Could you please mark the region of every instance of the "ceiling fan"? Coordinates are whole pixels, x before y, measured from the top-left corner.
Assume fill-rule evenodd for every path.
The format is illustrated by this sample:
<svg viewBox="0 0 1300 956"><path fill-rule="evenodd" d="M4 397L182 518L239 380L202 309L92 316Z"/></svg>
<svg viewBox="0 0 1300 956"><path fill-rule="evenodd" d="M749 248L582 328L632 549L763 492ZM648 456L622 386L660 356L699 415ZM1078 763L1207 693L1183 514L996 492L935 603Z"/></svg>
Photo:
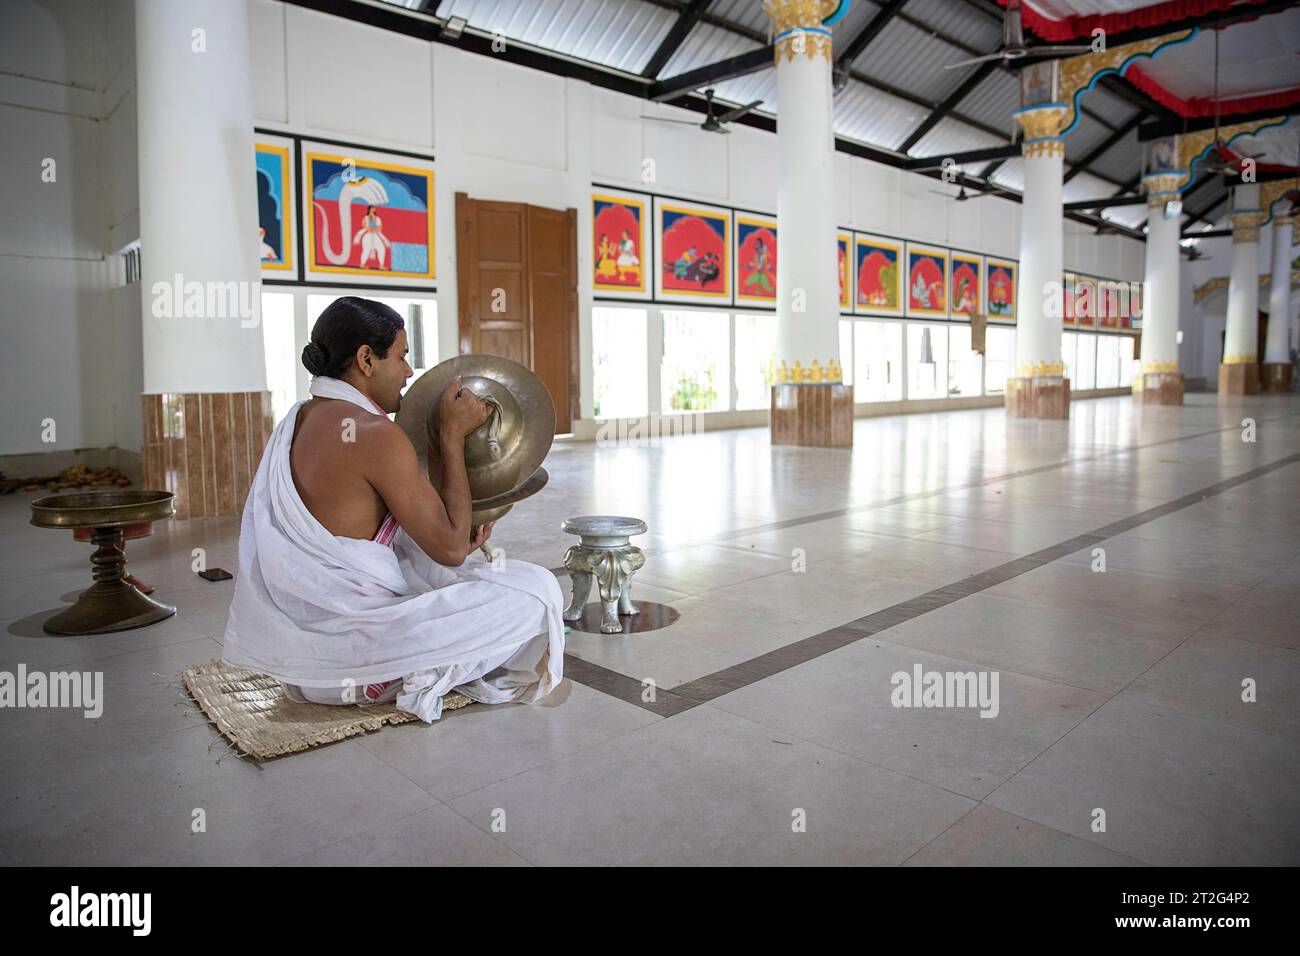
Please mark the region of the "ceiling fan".
<svg viewBox="0 0 1300 956"><path fill-rule="evenodd" d="M730 130L725 128L725 124L732 122L742 117L764 102L760 99L718 115L714 114L714 101L715 89L709 88L704 93L706 100L706 118L701 124L691 120L686 120L649 116L643 118L661 122L685 124L695 126L705 131L729 134Z"/></svg>
<svg viewBox="0 0 1300 956"><path fill-rule="evenodd" d="M1201 259L1208 259L1213 257L1208 256L1195 245L1183 247L1181 251L1188 261L1195 261Z"/></svg>
<svg viewBox="0 0 1300 956"><path fill-rule="evenodd" d="M1003 39L1000 48L992 53L946 65L945 69L959 68L983 62L1000 60L1009 61L1020 59L1027 56L1040 57L1051 57L1091 52L1091 45L1055 46L1041 46L1027 47L1025 43L1022 23L1021 0L1007 0L1003 21Z"/></svg>
<svg viewBox="0 0 1300 956"><path fill-rule="evenodd" d="M1204 172L1211 175L1217 175L1237 172L1240 162L1245 159L1260 159L1264 153L1237 155L1229 149L1220 134L1220 126L1221 106L1219 94L1219 29L1214 31L1214 102L1215 106L1214 139L1210 147L1211 153L1205 162L1203 168Z"/></svg>
<svg viewBox="0 0 1300 956"><path fill-rule="evenodd" d="M959 187L959 192L955 195L942 191L930 189L929 192L940 195L958 202L962 202L971 199L981 198L990 194L988 191L977 191L973 193L968 193L963 182Z"/></svg>

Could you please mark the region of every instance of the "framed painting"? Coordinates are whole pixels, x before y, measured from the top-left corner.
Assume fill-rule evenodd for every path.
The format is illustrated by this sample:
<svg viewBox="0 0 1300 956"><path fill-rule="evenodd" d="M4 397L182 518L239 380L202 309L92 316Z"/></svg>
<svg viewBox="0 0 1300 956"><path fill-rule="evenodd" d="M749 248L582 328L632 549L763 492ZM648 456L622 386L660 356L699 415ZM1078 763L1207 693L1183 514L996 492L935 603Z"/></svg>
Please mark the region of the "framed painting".
<svg viewBox="0 0 1300 956"><path fill-rule="evenodd" d="M431 161L303 141L301 146L303 155L304 226L308 237L304 273L306 280L346 284L426 285L435 279L434 169Z"/></svg>
<svg viewBox="0 0 1300 956"><path fill-rule="evenodd" d="M905 298L908 317L949 317L947 290L949 269L949 250L908 242L907 247L907 268Z"/></svg>
<svg viewBox="0 0 1300 956"><path fill-rule="evenodd" d="M1068 272L1063 275L1062 282L1062 323L1067 328L1076 326L1074 299L1076 275Z"/></svg>
<svg viewBox="0 0 1300 956"><path fill-rule="evenodd" d="M842 313L851 312L853 304L852 259L852 239L848 233L837 232L837 271L839 295L839 308Z"/></svg>
<svg viewBox="0 0 1300 956"><path fill-rule="evenodd" d="M294 207L295 188L293 180L292 140L268 135L255 134L255 163L259 226L260 268L264 278L297 279L297 222Z"/></svg>
<svg viewBox="0 0 1300 956"><path fill-rule="evenodd" d="M775 221L737 212L735 216L735 304L756 303L776 307L776 266L778 251L777 225Z"/></svg>
<svg viewBox="0 0 1300 956"><path fill-rule="evenodd" d="M1082 275L1075 275L1073 287L1073 310L1075 318L1075 325L1079 328L1096 328L1097 294L1097 284L1095 279Z"/></svg>
<svg viewBox="0 0 1300 956"><path fill-rule="evenodd" d="M951 304L951 313L954 318L961 316L968 318L978 312L982 306L981 286L983 267L982 257L954 251L951 255L951 268L949 300Z"/></svg>
<svg viewBox="0 0 1300 956"><path fill-rule="evenodd" d="M854 267L855 281L854 313L859 314L900 316L903 312L901 288L902 243L873 235L856 233L854 244Z"/></svg>
<svg viewBox="0 0 1300 956"><path fill-rule="evenodd" d="M990 320L1014 323L1016 319L1017 265L1016 261L985 257L985 279L984 284L986 299L985 311Z"/></svg>
<svg viewBox="0 0 1300 956"><path fill-rule="evenodd" d="M637 299L645 299L651 296L647 250L649 195L603 191L592 193L591 263L593 292L597 295Z"/></svg>
<svg viewBox="0 0 1300 956"><path fill-rule="evenodd" d="M656 198L654 225L656 263L654 288L656 298L668 301L731 304L731 213L728 209L702 204Z"/></svg>

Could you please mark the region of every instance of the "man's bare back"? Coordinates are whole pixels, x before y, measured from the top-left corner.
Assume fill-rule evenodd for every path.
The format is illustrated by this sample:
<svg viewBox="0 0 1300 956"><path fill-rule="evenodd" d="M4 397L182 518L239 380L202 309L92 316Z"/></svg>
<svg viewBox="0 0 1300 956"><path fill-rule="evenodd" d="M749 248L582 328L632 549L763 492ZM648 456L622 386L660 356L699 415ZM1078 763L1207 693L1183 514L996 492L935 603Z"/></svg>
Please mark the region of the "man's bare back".
<svg viewBox="0 0 1300 956"><path fill-rule="evenodd" d="M472 533L470 494L464 460L464 437L484 422L489 408L455 377L440 399L440 474L426 476L404 431L386 416L341 399L314 397L299 408L290 450L290 473L303 504L323 527L336 536L372 540L389 512L402 529L431 559L453 567L463 563L468 553L488 541L492 522ZM400 405L402 387L414 372L407 362L406 330L399 328L382 354L366 343L356 348L337 377L386 413L396 412ZM324 351L314 340L307 348Z"/></svg>
<svg viewBox="0 0 1300 956"><path fill-rule="evenodd" d="M369 463L384 467L384 461L375 461L376 454L382 456L386 444L376 432L400 428L385 416L368 413L349 402L334 399L312 398L300 408L291 447L290 464L295 487L307 508L328 531L335 535L363 539L373 539L389 510L379 494L365 476Z"/></svg>

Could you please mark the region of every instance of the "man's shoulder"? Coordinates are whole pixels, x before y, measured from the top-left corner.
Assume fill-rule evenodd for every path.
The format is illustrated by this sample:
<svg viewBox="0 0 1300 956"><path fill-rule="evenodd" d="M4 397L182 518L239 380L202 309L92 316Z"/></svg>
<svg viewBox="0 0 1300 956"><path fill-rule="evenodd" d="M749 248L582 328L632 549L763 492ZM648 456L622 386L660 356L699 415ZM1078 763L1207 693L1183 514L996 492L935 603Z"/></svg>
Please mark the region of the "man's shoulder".
<svg viewBox="0 0 1300 956"><path fill-rule="evenodd" d="M410 444L403 429L385 415L362 408L350 402L337 399L328 399L313 413L317 426L327 428L335 425L344 437L360 445L386 446L395 443Z"/></svg>

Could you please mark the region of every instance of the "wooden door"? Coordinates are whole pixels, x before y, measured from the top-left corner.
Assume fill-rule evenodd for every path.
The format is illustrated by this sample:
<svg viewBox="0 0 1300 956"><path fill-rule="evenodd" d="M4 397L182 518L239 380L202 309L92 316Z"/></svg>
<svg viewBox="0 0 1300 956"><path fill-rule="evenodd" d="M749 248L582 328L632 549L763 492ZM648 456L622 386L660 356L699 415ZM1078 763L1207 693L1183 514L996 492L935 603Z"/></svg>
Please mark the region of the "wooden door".
<svg viewBox="0 0 1300 956"><path fill-rule="evenodd" d="M557 434L570 432L578 411L578 344L576 267L576 210L555 210L518 203L470 199L465 193L456 193L459 333L461 354L472 352L506 356L532 369L549 389L556 406Z"/></svg>

